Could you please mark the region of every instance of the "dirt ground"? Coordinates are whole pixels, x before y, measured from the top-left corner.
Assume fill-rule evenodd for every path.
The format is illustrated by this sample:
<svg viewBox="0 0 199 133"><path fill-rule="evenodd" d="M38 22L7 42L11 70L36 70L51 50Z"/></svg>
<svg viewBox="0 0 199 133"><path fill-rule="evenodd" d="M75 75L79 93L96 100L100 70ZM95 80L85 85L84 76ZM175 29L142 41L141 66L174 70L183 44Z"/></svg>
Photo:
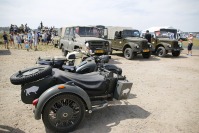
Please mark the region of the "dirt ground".
<svg viewBox="0 0 199 133"><path fill-rule="evenodd" d="M149 59L143 59L140 54L135 60L127 60L119 54L112 55L111 63L121 67L128 80L134 83L130 96L128 100L112 102L109 107L96 111L91 114L87 114L84 120L74 132L77 133L105 133L109 132L116 133L190 133L199 133L199 50L193 50L193 56L186 56L186 50L182 52L181 57L175 58L170 55L164 58L153 56ZM61 55L61 50L53 48L47 51L29 51L13 49L8 50L0 49L0 132L10 133L50 133L50 131L46 130L43 124L42 120L35 120L33 116L33 106L24 104L22 103L20 95L21 91L20 86L12 85L9 80L10 76L19 70L35 65L36 59L40 56L48 56Z"/></svg>

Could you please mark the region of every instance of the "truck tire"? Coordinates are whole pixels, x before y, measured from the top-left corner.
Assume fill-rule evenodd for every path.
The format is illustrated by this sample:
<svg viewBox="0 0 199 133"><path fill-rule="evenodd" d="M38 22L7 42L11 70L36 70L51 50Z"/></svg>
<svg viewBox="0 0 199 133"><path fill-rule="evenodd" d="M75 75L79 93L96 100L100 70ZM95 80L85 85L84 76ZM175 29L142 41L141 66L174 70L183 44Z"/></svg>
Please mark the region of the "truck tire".
<svg viewBox="0 0 199 133"><path fill-rule="evenodd" d="M35 67L34 67L23 70L20 71L12 75L10 78L11 83L15 85L18 85L27 83L38 80L52 74L52 67L47 65L43 65Z"/></svg>
<svg viewBox="0 0 199 133"><path fill-rule="evenodd" d="M172 54L174 57L178 57L180 55L180 51L173 51Z"/></svg>
<svg viewBox="0 0 199 133"><path fill-rule="evenodd" d="M62 49L62 44L59 43L58 46L59 49Z"/></svg>
<svg viewBox="0 0 199 133"><path fill-rule="evenodd" d="M124 51L124 57L129 60L133 59L134 58L134 54L132 49L130 48L126 48Z"/></svg>
<svg viewBox="0 0 199 133"><path fill-rule="evenodd" d="M161 57L165 57L166 53L166 49L165 48L161 46L162 47L158 47L157 52L157 56Z"/></svg>
<svg viewBox="0 0 199 133"><path fill-rule="evenodd" d="M62 52L63 56L66 56L68 53L68 51L63 48L62 47Z"/></svg>
<svg viewBox="0 0 199 133"><path fill-rule="evenodd" d="M143 58L150 58L151 56L151 52L143 52L142 54Z"/></svg>
<svg viewBox="0 0 199 133"><path fill-rule="evenodd" d="M55 132L70 132L74 130L80 124L83 119L85 115L85 105L81 98L78 97L78 96L71 94L66 94L68 93L56 96L48 101L44 107L42 113L42 119L45 126L49 129Z"/></svg>

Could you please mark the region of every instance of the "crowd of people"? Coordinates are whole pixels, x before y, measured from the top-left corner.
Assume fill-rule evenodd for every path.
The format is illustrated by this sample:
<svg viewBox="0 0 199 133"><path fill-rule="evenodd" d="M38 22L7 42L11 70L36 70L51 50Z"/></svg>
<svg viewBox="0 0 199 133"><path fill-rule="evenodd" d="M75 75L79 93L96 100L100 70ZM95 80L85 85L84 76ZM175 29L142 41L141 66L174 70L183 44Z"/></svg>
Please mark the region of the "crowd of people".
<svg viewBox="0 0 199 133"><path fill-rule="evenodd" d="M28 49L33 49L33 47L35 51L38 50L37 46L41 41L41 44L45 44L43 45L50 43L51 41L52 34L47 31L45 31L41 34L40 32L34 31L33 32L29 31L27 32L29 33L24 32L26 33L20 33L12 32L9 34L8 34L4 31L3 37L5 46L5 49L14 48L22 49L24 48L28 51L30 50Z"/></svg>

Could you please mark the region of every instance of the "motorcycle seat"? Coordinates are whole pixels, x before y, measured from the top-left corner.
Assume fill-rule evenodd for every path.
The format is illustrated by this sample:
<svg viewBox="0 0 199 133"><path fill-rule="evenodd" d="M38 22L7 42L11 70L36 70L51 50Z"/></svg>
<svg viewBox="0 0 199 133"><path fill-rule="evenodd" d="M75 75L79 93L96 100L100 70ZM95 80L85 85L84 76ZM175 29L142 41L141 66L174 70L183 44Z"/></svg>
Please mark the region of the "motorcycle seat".
<svg viewBox="0 0 199 133"><path fill-rule="evenodd" d="M65 83L71 81L73 81L75 85L79 86L81 88L87 92L89 96L90 95L92 96L101 95L105 93L105 92L108 88L108 84L104 76L102 75L98 72L93 72L85 74L80 74L63 71L55 68L53 70L53 78L54 76L57 80L58 84L61 83Z"/></svg>

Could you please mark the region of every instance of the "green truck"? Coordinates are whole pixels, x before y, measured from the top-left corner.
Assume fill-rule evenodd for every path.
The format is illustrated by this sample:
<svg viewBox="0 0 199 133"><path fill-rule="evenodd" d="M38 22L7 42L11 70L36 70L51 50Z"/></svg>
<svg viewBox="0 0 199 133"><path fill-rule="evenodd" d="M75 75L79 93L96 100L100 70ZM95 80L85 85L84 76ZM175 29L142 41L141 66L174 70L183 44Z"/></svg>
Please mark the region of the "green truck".
<svg viewBox="0 0 199 133"><path fill-rule="evenodd" d="M148 43L147 39L142 38L141 39L139 30L135 29L133 29L130 27L106 27L105 29L104 27L103 37L111 42L111 46L112 50L121 51L123 52L125 58L129 60L130 60L137 56L137 54L142 54L143 58L150 58L152 50L152 45L149 43Z"/></svg>
<svg viewBox="0 0 199 133"><path fill-rule="evenodd" d="M180 54L183 49L183 48L178 42L178 38L177 29L171 28L160 28L153 31L150 31L150 32L152 35L151 43L153 48L153 53L160 57L164 57L169 53L170 53L174 56L176 57L180 55Z"/></svg>

